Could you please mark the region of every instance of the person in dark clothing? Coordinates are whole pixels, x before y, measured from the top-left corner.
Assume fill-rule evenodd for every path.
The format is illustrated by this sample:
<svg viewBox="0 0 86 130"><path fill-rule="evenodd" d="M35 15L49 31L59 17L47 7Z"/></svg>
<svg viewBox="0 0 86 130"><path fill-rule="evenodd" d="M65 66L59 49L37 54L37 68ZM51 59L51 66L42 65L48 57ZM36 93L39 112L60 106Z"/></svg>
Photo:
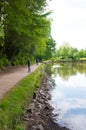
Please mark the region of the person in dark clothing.
<svg viewBox="0 0 86 130"><path fill-rule="evenodd" d="M38 57L37 59L36 57L36 63L38 66L39 61Z"/></svg>
<svg viewBox="0 0 86 130"><path fill-rule="evenodd" d="M30 60L29 58L27 62L28 66L28 71L29 73L31 69L30 68Z"/></svg>

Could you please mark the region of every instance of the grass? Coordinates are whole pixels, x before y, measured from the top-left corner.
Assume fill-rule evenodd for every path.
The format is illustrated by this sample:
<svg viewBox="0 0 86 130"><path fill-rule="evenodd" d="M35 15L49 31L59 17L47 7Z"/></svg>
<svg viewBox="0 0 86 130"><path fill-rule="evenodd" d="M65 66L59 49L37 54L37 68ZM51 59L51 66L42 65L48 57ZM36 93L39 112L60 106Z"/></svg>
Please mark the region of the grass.
<svg viewBox="0 0 86 130"><path fill-rule="evenodd" d="M80 58L81 61L86 61L86 58Z"/></svg>
<svg viewBox="0 0 86 130"><path fill-rule="evenodd" d="M34 91L36 91L38 86L39 86L41 77L42 76L41 73L41 68L42 70L41 65L37 70L26 77L22 80L7 94L6 95L1 101L0 104L0 130L24 130L23 116L24 114L25 109L27 106L31 101Z"/></svg>

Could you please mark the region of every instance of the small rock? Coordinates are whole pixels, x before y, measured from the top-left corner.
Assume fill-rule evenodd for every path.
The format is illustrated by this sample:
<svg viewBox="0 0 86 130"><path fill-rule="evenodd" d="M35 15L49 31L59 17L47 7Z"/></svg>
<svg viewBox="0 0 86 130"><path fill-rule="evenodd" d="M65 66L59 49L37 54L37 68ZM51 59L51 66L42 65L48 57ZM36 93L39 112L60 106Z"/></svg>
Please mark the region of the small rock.
<svg viewBox="0 0 86 130"><path fill-rule="evenodd" d="M32 126L31 130L44 130L43 126L41 124L37 126Z"/></svg>
<svg viewBox="0 0 86 130"><path fill-rule="evenodd" d="M35 106L34 107L34 103L31 103L27 109L27 113L33 113L33 110Z"/></svg>
<svg viewBox="0 0 86 130"><path fill-rule="evenodd" d="M29 121L29 118L25 118L24 116L24 121Z"/></svg>

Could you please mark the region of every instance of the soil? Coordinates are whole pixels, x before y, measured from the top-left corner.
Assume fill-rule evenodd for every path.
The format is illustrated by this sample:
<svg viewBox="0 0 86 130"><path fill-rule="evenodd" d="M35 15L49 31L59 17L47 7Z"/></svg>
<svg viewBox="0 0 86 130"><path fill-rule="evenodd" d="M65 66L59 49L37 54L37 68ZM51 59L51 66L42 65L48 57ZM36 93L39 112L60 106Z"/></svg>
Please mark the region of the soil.
<svg viewBox="0 0 86 130"><path fill-rule="evenodd" d="M28 75L36 69L39 65L34 64L34 65L31 66L31 70L28 74L28 70L27 66L14 66L16 67L12 66L9 66L5 68L1 69L0 70L0 99L4 98L2 97L5 96L5 94L9 92L11 88L12 90L13 86L14 88L15 86L19 81L20 80L24 78L24 77Z"/></svg>
<svg viewBox="0 0 86 130"><path fill-rule="evenodd" d="M68 130L67 128L63 127L61 127L54 121L55 117L53 116L56 116L52 114L53 108L50 106L49 101L50 99L51 101L51 96L49 92L50 88L49 84L48 83L49 79L47 74L45 73L44 72L41 84L39 90L34 93L32 102L29 105L26 110L25 117L24 115L24 120L27 125L26 130Z"/></svg>

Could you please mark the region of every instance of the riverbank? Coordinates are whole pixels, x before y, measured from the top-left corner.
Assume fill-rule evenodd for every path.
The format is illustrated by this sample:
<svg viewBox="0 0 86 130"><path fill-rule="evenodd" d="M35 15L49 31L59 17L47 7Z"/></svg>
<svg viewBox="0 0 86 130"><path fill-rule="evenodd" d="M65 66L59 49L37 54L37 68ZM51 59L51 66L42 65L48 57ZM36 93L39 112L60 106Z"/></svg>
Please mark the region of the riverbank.
<svg viewBox="0 0 86 130"><path fill-rule="evenodd" d="M25 108L27 107L27 104L31 102L33 96L34 90L35 92L38 88L40 84L41 76L42 66L39 66L33 73L32 70L31 68L31 73L27 73L27 69L26 67L23 71L23 68L18 71L17 70L14 74L15 76L15 73L18 73L18 75L16 75L16 78L18 81L18 77L17 76L20 75L21 77L21 73L22 71L22 75L26 74L28 76L26 76L21 80L14 86L12 87L14 88L9 89L9 93L8 91L0 101L0 130L25 130L25 128L23 120ZM13 74L12 73L12 72L10 74L8 73L7 72L7 77L9 80L8 76L8 75ZM9 81L8 81L6 85L5 83L5 87L8 83L9 86ZM12 78L13 79L12 75L11 76L10 82ZM4 80L2 81L6 83Z"/></svg>
<svg viewBox="0 0 86 130"><path fill-rule="evenodd" d="M32 104L29 104L26 110L25 117L24 115L24 120L27 125L26 130L68 130L68 129L64 127L60 127L59 125L54 122L54 119L52 113L53 108L49 105L48 101L51 100L51 95L49 93L49 89L50 87L48 83L49 79L47 74L44 71L40 87L38 91L34 93L33 99L31 103Z"/></svg>
<svg viewBox="0 0 86 130"><path fill-rule="evenodd" d="M61 128L55 123L53 118L52 117L52 112L53 108L50 106L48 102L51 98L50 94L49 93L49 87L51 87L48 84L49 77L48 76L43 70L41 65L37 70L26 77L17 84L4 98L0 103L0 129L3 130L7 129L12 130L25 130L26 127L26 130L68 130L65 128ZM42 70L43 72L43 74L42 81L41 78L42 75ZM27 104L29 104L28 106L27 108ZM41 81L41 84L40 83L40 79ZM26 112L25 110L26 107Z"/></svg>

